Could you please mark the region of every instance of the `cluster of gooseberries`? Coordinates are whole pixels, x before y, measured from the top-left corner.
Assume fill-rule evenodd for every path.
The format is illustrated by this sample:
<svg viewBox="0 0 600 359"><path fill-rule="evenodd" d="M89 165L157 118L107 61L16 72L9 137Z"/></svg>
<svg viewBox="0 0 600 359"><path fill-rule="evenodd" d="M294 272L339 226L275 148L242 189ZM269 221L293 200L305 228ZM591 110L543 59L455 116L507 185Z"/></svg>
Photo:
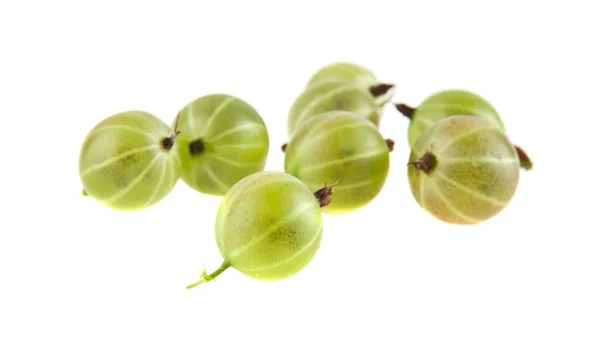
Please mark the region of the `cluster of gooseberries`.
<svg viewBox="0 0 600 359"><path fill-rule="evenodd" d="M180 179L197 192L222 197L214 227L216 243L223 260L221 266L209 274L203 269L199 280L187 288L213 280L228 268L233 268L247 276L261 281L274 281L289 278L304 269L316 255L323 235L323 213L342 214L353 212L367 205L377 197L387 180L394 143L381 134L380 125L384 108L391 103L396 85L380 81L369 69L355 63L337 62L323 67L313 74L289 110L287 122L288 141L282 146L285 156L283 171L266 171L265 166L269 150L269 135L265 122L256 109L240 98L226 94L205 95L188 103L178 111L171 126L146 111L124 111L106 118L90 130L83 143L79 159L79 171L84 193L111 209L134 212L150 207L166 197ZM395 108L410 120L408 139L411 151L407 164L409 184L414 198L423 209L434 217L450 224L471 225L488 220L502 211L515 195L521 169L532 169L532 163L525 151L510 141L498 112L488 101L473 92L452 89L432 94L415 108L403 103L394 104Z"/></svg>

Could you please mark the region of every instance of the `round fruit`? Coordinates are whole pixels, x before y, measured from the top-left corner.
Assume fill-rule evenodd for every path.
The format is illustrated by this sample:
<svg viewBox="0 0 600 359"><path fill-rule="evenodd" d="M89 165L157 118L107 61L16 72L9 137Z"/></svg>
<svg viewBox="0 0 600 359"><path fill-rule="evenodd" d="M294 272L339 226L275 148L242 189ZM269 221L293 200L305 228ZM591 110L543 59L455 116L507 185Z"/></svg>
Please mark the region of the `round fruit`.
<svg viewBox="0 0 600 359"><path fill-rule="evenodd" d="M305 89L296 99L292 106L288 115L288 136L291 137L304 121L316 115L327 112L337 110L342 110L354 112L368 118L372 122L378 127L380 119L380 110L372 94L366 89L358 83L338 80L330 80L321 82Z"/></svg>
<svg viewBox="0 0 600 359"><path fill-rule="evenodd" d="M384 139L376 126L362 115L346 111L332 111L315 116L306 122L297 131L288 143L285 152L285 171L301 180L313 191L319 188L324 183L335 183L335 202L323 209L324 212L339 214L355 211L372 201L382 189L386 181L389 168L389 155L393 141Z"/></svg>
<svg viewBox="0 0 600 359"><path fill-rule="evenodd" d="M177 139L179 155L182 162L182 170L181 177L188 186L202 193L213 195L222 196L239 180L253 173L263 170L267 159L269 147L269 137L265 123L259 113L250 105L239 98L225 94L212 94L197 98L186 105L180 112L179 127L182 133Z"/></svg>
<svg viewBox="0 0 600 359"><path fill-rule="evenodd" d="M491 218L503 210L509 203L515 194L519 180L520 167L517 152L503 132L489 121L473 116L452 116L434 123L426 130L416 143L411 153L408 169L410 187L414 197L421 207L435 217L448 223L465 225L478 223Z"/></svg>
<svg viewBox="0 0 600 359"><path fill-rule="evenodd" d="M380 107L388 103L394 95L395 90L395 86L392 84L381 83L372 71L361 65L355 63L345 62L337 62L326 65L315 72L308 81L307 87L311 87L322 82L332 81L330 80L356 82L368 89L376 97L376 101Z"/></svg>
<svg viewBox="0 0 600 359"><path fill-rule="evenodd" d="M474 116L488 120L494 126L505 133L505 127L501 118L497 111L485 98L472 92L464 90L452 89L438 92L426 98L417 108L413 108L405 104L397 104L396 107L399 111L411 120L409 125L408 138L410 147L413 147L421 135L428 127L437 122L448 117L457 115ZM526 169L531 169L532 165L531 161L527 155L522 149L517 147L522 167Z"/></svg>
<svg viewBox="0 0 600 359"><path fill-rule="evenodd" d="M87 135L81 149L79 159L79 173L84 188L83 192L110 208L125 211L133 211L147 208L164 198L174 187L180 176L180 165L175 140L179 132L176 125L174 130L152 114L141 111L126 111L108 117L95 126Z"/></svg>
<svg viewBox="0 0 600 359"><path fill-rule="evenodd" d="M215 224L216 242L223 260L222 265L214 272L209 275L203 270L200 280L187 288L192 288L200 284L213 280L224 271L231 267L251 278L263 281L275 281L289 278L303 270L315 256L320 245L323 232L323 224L321 208L328 205L331 201L332 188L326 186L315 193L311 192L301 181L283 172L263 171L248 176L236 183L223 198L217 213Z"/></svg>

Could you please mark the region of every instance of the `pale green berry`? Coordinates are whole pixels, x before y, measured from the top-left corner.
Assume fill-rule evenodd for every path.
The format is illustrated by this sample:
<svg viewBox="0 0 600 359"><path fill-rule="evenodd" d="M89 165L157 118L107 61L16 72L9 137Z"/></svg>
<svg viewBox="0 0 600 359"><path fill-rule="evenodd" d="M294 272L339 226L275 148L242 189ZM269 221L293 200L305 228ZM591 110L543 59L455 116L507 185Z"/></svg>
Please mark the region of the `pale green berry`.
<svg viewBox="0 0 600 359"><path fill-rule="evenodd" d="M408 176L412 194L421 207L438 219L453 224L469 225L486 221L501 212L510 202L516 192L520 173L519 159L515 149L502 130L488 120L472 116L452 116L436 122L427 128L416 143L411 152L408 169Z"/></svg>
<svg viewBox="0 0 600 359"><path fill-rule="evenodd" d="M200 97L187 104L180 112L179 126L181 133L177 140L179 155L182 162L182 170L181 177L188 186L202 193L220 196L224 195L236 182L249 175L263 170L267 159L269 148L269 135L264 121L256 109L240 98L225 94L213 94Z"/></svg>
<svg viewBox="0 0 600 359"><path fill-rule="evenodd" d="M503 122L498 112L492 104L480 95L469 91L456 89L451 89L438 92L431 95L424 99L418 107L413 108L405 104L397 104L396 107L400 112L410 119L408 134L409 147L413 147L423 132L430 126L435 123L448 117L457 115L474 116L488 120L494 126L500 130L506 132ZM516 146L520 159L522 168L527 169L531 169L533 165L525 151Z"/></svg>
<svg viewBox="0 0 600 359"><path fill-rule="evenodd" d="M390 161L389 154L393 141L384 139L375 125L362 115L346 111L333 111L314 116L303 124L287 144L285 151L285 171L301 180L314 192L325 183L335 183L335 201L322 210L327 213L340 214L352 212L367 205L379 194L387 179Z"/></svg>
<svg viewBox="0 0 600 359"><path fill-rule="evenodd" d="M305 89L295 100L289 112L287 128L289 137L293 136L294 132L307 120L318 114L338 110L343 110L357 113L367 118L378 128L380 120L380 110L372 94L366 89L358 83L338 80L331 80L325 81Z"/></svg>
<svg viewBox="0 0 600 359"><path fill-rule="evenodd" d="M377 104L381 107L388 103L395 93L395 85L383 83L379 81L373 72L364 66L356 63L346 62L335 62L324 66L316 71L310 78L306 87L311 87L322 82L332 81L330 80L341 81L356 82L369 89L376 98Z"/></svg>
<svg viewBox="0 0 600 359"><path fill-rule="evenodd" d="M276 281L289 278L300 272L312 261L320 245L323 233L323 223L321 207L326 206L331 202L331 187L325 187L314 193L298 179L283 172L271 171L264 171L249 175L234 185L223 198L217 213L215 224L216 243L223 259L222 265L209 276L204 270L199 281L189 286L191 288L214 279L228 268L233 268L251 278L263 281Z"/></svg>
<svg viewBox="0 0 600 359"><path fill-rule="evenodd" d="M126 111L108 117L91 129L84 141L79 155L79 173L84 189L83 193L90 196L110 208L126 211L133 211L150 207L170 193L180 176L180 162L175 141L178 131L170 127L152 114L141 111Z"/></svg>

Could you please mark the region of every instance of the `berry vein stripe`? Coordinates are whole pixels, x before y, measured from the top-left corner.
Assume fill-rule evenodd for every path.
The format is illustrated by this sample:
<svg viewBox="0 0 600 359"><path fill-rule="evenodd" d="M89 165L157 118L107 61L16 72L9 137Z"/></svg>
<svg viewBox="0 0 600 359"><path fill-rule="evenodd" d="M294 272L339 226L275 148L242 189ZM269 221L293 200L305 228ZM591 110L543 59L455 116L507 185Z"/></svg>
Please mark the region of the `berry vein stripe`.
<svg viewBox="0 0 600 359"><path fill-rule="evenodd" d="M212 158L222 163L223 163L239 168L240 168L252 166L255 164L253 162L245 163L229 159L213 153L209 153L208 157Z"/></svg>
<svg viewBox="0 0 600 359"><path fill-rule="evenodd" d="M106 200L105 201L106 203L110 203L115 201L119 199L125 195L132 190L135 186L141 182L146 175L152 168L155 164L161 157L157 152L152 161L147 165L143 171L139 174L124 188Z"/></svg>
<svg viewBox="0 0 600 359"><path fill-rule="evenodd" d="M227 97L218 105L208 119L207 119L202 132L203 133L199 135L199 137L203 137L209 132L216 117L231 103L237 99L234 97Z"/></svg>
<svg viewBox="0 0 600 359"><path fill-rule="evenodd" d="M162 185L165 177L166 169L168 165L168 161L162 161L161 172L161 174L158 182L153 191L153 192L144 205L144 207L146 207L150 205L154 200ZM171 175L170 176L172 177L172 171L170 171ZM171 178L170 178L171 181L173 179Z"/></svg>
<svg viewBox="0 0 600 359"><path fill-rule="evenodd" d="M236 148L255 149L268 147L263 144L241 143L233 143L231 144L221 144L217 147L220 149L225 148Z"/></svg>
<svg viewBox="0 0 600 359"><path fill-rule="evenodd" d="M326 137L334 134L341 131L350 129L355 128L367 127L373 129L373 124L370 122L360 122L346 125L338 127L328 131L314 134L319 130L319 126L315 126L310 129L308 133L306 133L304 143L299 149L297 158L303 158L305 154L309 149L313 147L313 141L317 142Z"/></svg>
<svg viewBox="0 0 600 359"><path fill-rule="evenodd" d="M431 187L450 210L454 212L454 214L461 218L467 222L473 224L479 222L479 221L467 215L455 207L442 192L437 184L438 183L433 183L432 182Z"/></svg>
<svg viewBox="0 0 600 359"><path fill-rule="evenodd" d="M492 204L501 207L505 206L509 203L492 197L487 196L479 192L475 191L468 187L444 175L441 171L436 171L439 178L445 181L458 188L464 192L469 194L477 198L488 202Z"/></svg>
<svg viewBox="0 0 600 359"><path fill-rule="evenodd" d="M143 136L152 141L154 141L154 138L149 135L148 133L143 130L137 129L133 127L125 125L117 124L110 124L112 125L107 125L100 127L97 128L90 133L90 136L94 135L98 133L103 132L107 130L123 130L128 131L139 134Z"/></svg>
<svg viewBox="0 0 600 359"><path fill-rule="evenodd" d="M321 163L320 164L306 167L300 169L299 172L303 173L312 171L331 166L338 165L348 162L365 159L372 157L376 157L382 155L389 155L389 150L384 152L382 151L375 151L367 152L347 157L341 159L337 159Z"/></svg>
<svg viewBox="0 0 600 359"><path fill-rule="evenodd" d="M280 227L289 222L302 215L303 213L312 208L316 205L316 202L310 201L295 211L285 216L266 230L265 233L251 240L243 246L237 250L232 252L229 257L231 261L250 248L258 244L266 238L272 233L277 231Z"/></svg>
<svg viewBox="0 0 600 359"><path fill-rule="evenodd" d="M314 244L319 238L323 231L324 226L322 221L321 224L312 239L304 246L299 250L289 257L276 263L271 264L266 266L255 268L237 268L241 271L252 272L257 272L265 270L270 270L279 267L288 263L292 261L297 258L313 246Z"/></svg>
<svg viewBox="0 0 600 359"><path fill-rule="evenodd" d="M437 150L438 154L438 155L442 155L446 149L447 149L457 142L474 134L486 131L499 131L497 128L493 127L488 127L484 128L479 128L468 131L452 139L445 144L439 149Z"/></svg>
<svg viewBox="0 0 600 359"><path fill-rule="evenodd" d="M296 124L300 123L310 112L320 104L328 100L332 97L336 95L352 89L356 87L355 83L350 83L330 90L321 96L314 98L305 108L300 114L297 118Z"/></svg>
<svg viewBox="0 0 600 359"><path fill-rule="evenodd" d="M454 157L444 158L444 165L462 163L476 162L481 163L505 164L519 163L518 159L514 158L498 158L490 156L488 157Z"/></svg>
<svg viewBox="0 0 600 359"><path fill-rule="evenodd" d="M190 135L194 135L196 134L196 130L195 125L193 114L193 104L187 108L187 118L188 124L190 128Z"/></svg>
<svg viewBox="0 0 600 359"><path fill-rule="evenodd" d="M233 128L222 132L215 136L206 140L206 142L210 142L213 143L232 134L243 131L247 129L255 128L259 129L264 130L264 126L261 124L253 122L249 123L247 123Z"/></svg>
<svg viewBox="0 0 600 359"><path fill-rule="evenodd" d="M148 116L138 111L134 111L133 113L134 115L145 123L149 125L153 130L160 132L162 132L162 130L160 127L156 127L155 124L156 124L154 120L153 122L153 119L148 117Z"/></svg>
<svg viewBox="0 0 600 359"><path fill-rule="evenodd" d="M82 176L86 176L91 173L95 171L103 168L111 164L119 161L131 155L135 154L140 153L154 149L159 149L158 145L154 144L146 146L134 148L107 159L97 164L91 165L82 173Z"/></svg>
<svg viewBox="0 0 600 359"><path fill-rule="evenodd" d="M272 176L274 177L269 177L265 178L262 182L259 182L250 186L247 185L243 187L246 191L250 188L255 191L266 186L269 186L275 183L289 181L289 179L283 179L277 176ZM220 216L219 231L220 235L218 236L218 240L222 248L226 247L223 241L223 235L225 227L225 220L229 215L231 210L226 210L222 209L226 212ZM234 200L229 197L225 197L227 198L222 201L231 200ZM221 204L221 208L226 208L223 203Z"/></svg>
<svg viewBox="0 0 600 359"><path fill-rule="evenodd" d="M228 186L223 182L218 177L214 172L210 166L205 166L203 167L206 173L211 179L214 183L220 187L225 191L228 191L230 187Z"/></svg>

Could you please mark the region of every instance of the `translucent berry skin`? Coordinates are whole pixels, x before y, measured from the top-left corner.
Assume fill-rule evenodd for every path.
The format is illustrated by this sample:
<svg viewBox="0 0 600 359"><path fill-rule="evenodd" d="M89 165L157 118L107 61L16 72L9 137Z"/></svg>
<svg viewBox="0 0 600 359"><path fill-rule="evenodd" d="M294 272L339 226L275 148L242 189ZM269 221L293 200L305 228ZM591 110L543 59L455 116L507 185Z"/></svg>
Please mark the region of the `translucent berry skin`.
<svg viewBox="0 0 600 359"><path fill-rule="evenodd" d="M318 114L336 110L344 110L356 113L366 117L378 127L380 119L380 110L374 98L368 89L358 83L338 80L330 80L321 82L305 89L296 99L291 108L288 115L288 136L292 137L297 128L301 126L303 122Z"/></svg>
<svg viewBox="0 0 600 359"><path fill-rule="evenodd" d="M320 204L314 194L300 181L294 177L283 172L263 171L248 176L236 183L224 197L218 210L215 225L216 242L225 266L229 266L252 278L263 281L275 281L289 278L303 270L315 256L320 245L323 232L323 222Z"/></svg>
<svg viewBox="0 0 600 359"><path fill-rule="evenodd" d="M408 176L412 194L421 207L438 219L452 224L470 225L486 221L501 212L509 203L515 194L519 180L520 170L519 160L515 149L502 130L489 121L475 116L452 116L434 123L426 130L416 143L411 153L408 168Z"/></svg>
<svg viewBox="0 0 600 359"><path fill-rule="evenodd" d="M305 123L294 135L288 143L285 153L285 172L295 176L307 185L310 190L315 191L324 185L337 183L334 188L334 202L321 210L325 213L340 214L352 212L370 203L382 189L387 179L389 168L389 149L385 140L375 125L363 116L347 111L332 111L315 116Z"/></svg>
<svg viewBox="0 0 600 359"><path fill-rule="evenodd" d="M79 159L79 172L85 193L111 209L126 211L135 211L150 207L170 193L180 177L180 162L175 144L169 149L165 148L163 141L173 136L173 129L152 114L141 111L126 111L108 117L95 126L86 136L81 149Z"/></svg>
<svg viewBox="0 0 600 359"><path fill-rule="evenodd" d="M504 131L504 125L499 114L493 106L484 98L472 92L461 90L446 90L434 94L428 97L415 109L410 122L408 137L411 148L415 145L420 136L428 127L436 122L451 116L459 115L474 116L488 120L497 128Z"/></svg>
<svg viewBox="0 0 600 359"><path fill-rule="evenodd" d="M332 80L351 81L358 82L368 86L378 83L378 81L374 73L365 67L355 63L345 62L336 62L324 66L316 71L310 78L307 84L307 88L319 82Z"/></svg>
<svg viewBox="0 0 600 359"><path fill-rule="evenodd" d="M306 86L307 87L311 87L322 82L332 81L340 81L357 82L367 89L380 83L380 82L372 71L361 65L349 62L335 62L322 67L315 72L310 78ZM392 87L384 95L378 96L375 100L377 104L381 107L388 103L393 96L395 91Z"/></svg>
<svg viewBox="0 0 600 359"><path fill-rule="evenodd" d="M181 133L177 139L179 153L182 163L182 180L190 187L199 192L211 195L222 196L239 180L253 173L263 170L267 159L269 147L269 137L265 123L260 115L251 105L239 98L225 94L210 94L193 100L181 109L179 117L179 126Z"/></svg>

